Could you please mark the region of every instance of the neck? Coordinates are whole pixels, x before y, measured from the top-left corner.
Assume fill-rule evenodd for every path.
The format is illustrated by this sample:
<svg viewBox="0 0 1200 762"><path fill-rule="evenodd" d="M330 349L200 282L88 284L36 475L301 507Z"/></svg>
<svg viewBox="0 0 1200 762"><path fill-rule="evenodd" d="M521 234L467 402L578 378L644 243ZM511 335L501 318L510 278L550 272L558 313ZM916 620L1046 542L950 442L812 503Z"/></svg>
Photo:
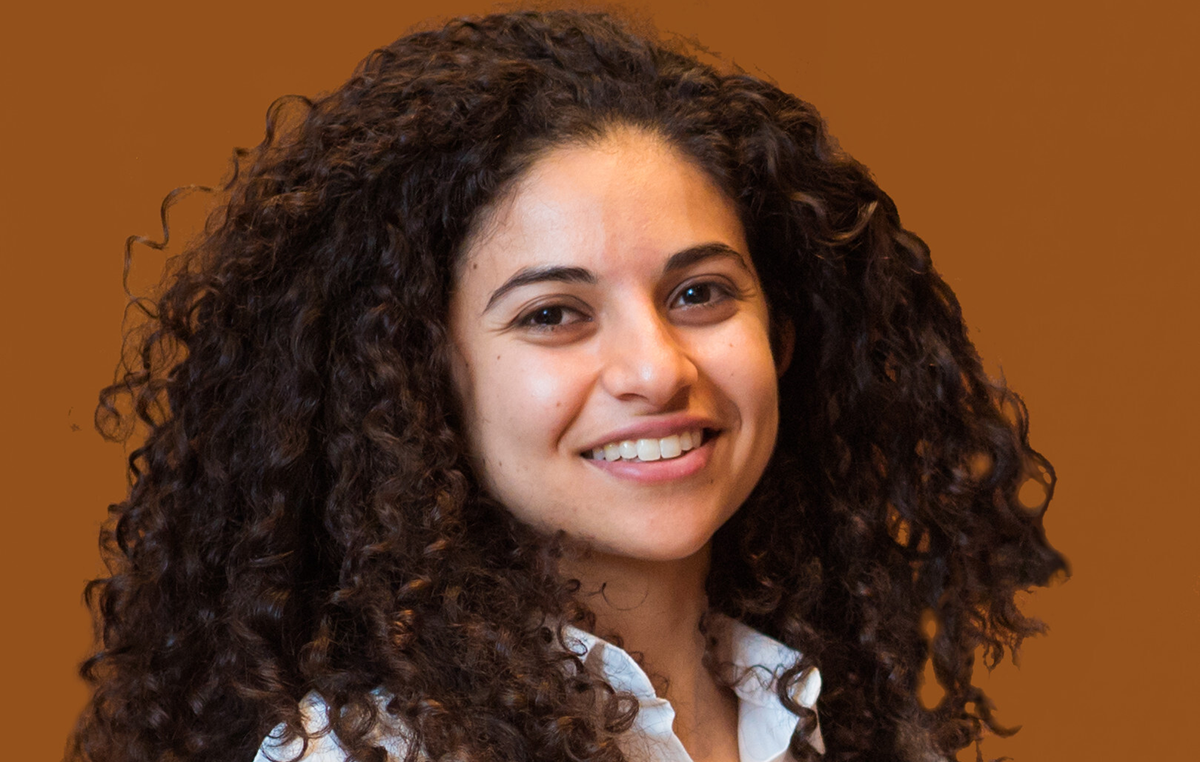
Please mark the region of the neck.
<svg viewBox="0 0 1200 762"><path fill-rule="evenodd" d="M645 561L587 552L573 553L564 558L560 568L565 577L580 580L579 598L595 613L595 634L606 639L619 634L625 651L637 653L659 696L669 700L676 712L675 731L694 759L722 758L717 751L732 749L736 759L736 700L729 690L720 686L703 664L706 647L705 637L698 628L707 607L705 584L709 568L709 550L708 545L689 558L666 562Z"/></svg>
<svg viewBox="0 0 1200 762"><path fill-rule="evenodd" d="M595 633L603 638L619 633L626 650L639 652L648 663L671 661L666 655L697 645L703 653L703 640L698 629L700 621L708 606L704 588L709 566L708 546L690 557L673 561L644 561L584 551L563 560L563 576L580 580L581 586L579 596L596 616Z"/></svg>

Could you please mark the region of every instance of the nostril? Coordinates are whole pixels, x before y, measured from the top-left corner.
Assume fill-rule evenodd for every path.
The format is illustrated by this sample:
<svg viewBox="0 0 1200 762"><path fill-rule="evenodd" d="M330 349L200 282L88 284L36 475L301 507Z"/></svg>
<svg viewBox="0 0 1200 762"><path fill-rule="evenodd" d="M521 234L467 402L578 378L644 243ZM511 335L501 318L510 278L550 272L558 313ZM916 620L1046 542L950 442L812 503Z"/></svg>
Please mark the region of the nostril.
<svg viewBox="0 0 1200 762"><path fill-rule="evenodd" d="M610 333L602 379L603 386L613 396L622 400L645 399L657 406L664 406L683 390L694 386L699 375L697 368L684 347L680 346L667 332L658 336L651 335L651 330L642 325L637 331L614 331Z"/></svg>

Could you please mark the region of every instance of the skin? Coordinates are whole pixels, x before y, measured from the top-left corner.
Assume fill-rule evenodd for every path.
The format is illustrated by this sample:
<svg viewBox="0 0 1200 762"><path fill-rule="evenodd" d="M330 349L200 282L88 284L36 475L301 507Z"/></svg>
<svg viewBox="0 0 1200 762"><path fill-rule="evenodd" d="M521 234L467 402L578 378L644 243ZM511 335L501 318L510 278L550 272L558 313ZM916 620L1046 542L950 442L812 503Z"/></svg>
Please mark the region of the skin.
<svg viewBox="0 0 1200 762"><path fill-rule="evenodd" d="M455 382L461 395L470 445L485 485L518 519L547 533L564 533L572 549L562 571L581 581L584 594L605 589L591 601L599 632L620 632L628 649L642 652L648 672L668 679L678 734L695 759L737 759L735 698L701 666L705 643L696 626L707 605L704 595L710 539L749 495L771 456L778 428L777 364L770 347L768 310L735 206L703 172L659 138L633 129L615 129L599 141L557 147L539 159L509 193L484 213L479 231L467 244L451 306ZM660 437L697 427L707 430L704 444L676 459L645 463L588 459L584 454L615 439Z"/></svg>

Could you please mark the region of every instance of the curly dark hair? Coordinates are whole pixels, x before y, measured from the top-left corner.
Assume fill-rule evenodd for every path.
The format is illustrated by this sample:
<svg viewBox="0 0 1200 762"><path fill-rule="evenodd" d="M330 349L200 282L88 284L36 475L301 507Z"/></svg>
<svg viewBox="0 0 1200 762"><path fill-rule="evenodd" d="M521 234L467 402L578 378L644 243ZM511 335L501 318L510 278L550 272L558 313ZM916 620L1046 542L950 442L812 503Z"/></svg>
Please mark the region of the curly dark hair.
<svg viewBox="0 0 1200 762"><path fill-rule="evenodd" d="M695 161L737 205L776 325L793 327L796 357L780 380L781 424L776 452L755 492L713 539L709 604L805 654L778 682L780 698L811 726L813 713L792 702L790 688L815 664L825 680L818 707L829 761L924 760L953 754L998 727L972 673L977 648L990 666L1044 626L1019 612L1014 596L1066 570L1066 561L1044 538L1041 506L1025 507L1017 492L1032 477L1052 493L1054 470L1027 442L1027 414L1018 396L984 373L954 295L867 169L837 148L813 107L762 79L700 62L693 48L661 41L603 13L516 12L454 21L372 52L340 90L316 100L294 98L273 104L262 144L235 154L234 172L202 236L172 261L160 295L134 302L146 315L113 384L102 390L96 423L109 438L145 437L128 458L132 487L101 535L110 574L87 585L101 644L80 670L95 689L68 748L72 760L247 760L273 726L305 738L299 699L313 690L327 701L329 722L352 760L384 759L372 730L390 714L407 728L410 755L467 759L620 760L615 738L631 724L637 704L582 668L551 622L588 624L588 609L556 571L557 545L522 526L483 491L466 452L448 354L448 306L456 263L478 214L547 149L623 126L654 133ZM931 709L918 699L927 658L945 694ZM801 760L817 756L798 731L791 750Z"/></svg>

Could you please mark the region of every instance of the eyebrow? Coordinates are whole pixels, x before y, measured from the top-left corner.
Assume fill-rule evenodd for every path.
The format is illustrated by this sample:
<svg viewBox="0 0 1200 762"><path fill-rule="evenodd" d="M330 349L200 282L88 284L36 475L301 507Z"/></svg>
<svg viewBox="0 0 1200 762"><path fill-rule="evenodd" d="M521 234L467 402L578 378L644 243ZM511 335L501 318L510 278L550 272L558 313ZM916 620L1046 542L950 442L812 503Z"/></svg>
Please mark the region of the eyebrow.
<svg viewBox="0 0 1200 762"><path fill-rule="evenodd" d="M596 276L586 269L578 267L555 266L526 267L516 273L492 293L483 312L487 312L506 294L515 289L535 283L548 282L581 283L596 284Z"/></svg>
<svg viewBox="0 0 1200 762"><path fill-rule="evenodd" d="M584 268L552 265L522 268L492 292L482 313L487 312L505 295L511 291L532 284L546 282L581 283L593 285L598 281L596 275ZM672 255L663 266L663 273L667 274L690 267L705 260L713 258L725 258L734 260L747 273L752 273L742 254L726 244L717 242L709 242L687 248Z"/></svg>
<svg viewBox="0 0 1200 762"><path fill-rule="evenodd" d="M735 249L723 243L715 242L708 242L685 249L671 256L663 267L664 274L687 268L702 261L713 258L722 258L731 259L750 275L752 272L743 255Z"/></svg>

